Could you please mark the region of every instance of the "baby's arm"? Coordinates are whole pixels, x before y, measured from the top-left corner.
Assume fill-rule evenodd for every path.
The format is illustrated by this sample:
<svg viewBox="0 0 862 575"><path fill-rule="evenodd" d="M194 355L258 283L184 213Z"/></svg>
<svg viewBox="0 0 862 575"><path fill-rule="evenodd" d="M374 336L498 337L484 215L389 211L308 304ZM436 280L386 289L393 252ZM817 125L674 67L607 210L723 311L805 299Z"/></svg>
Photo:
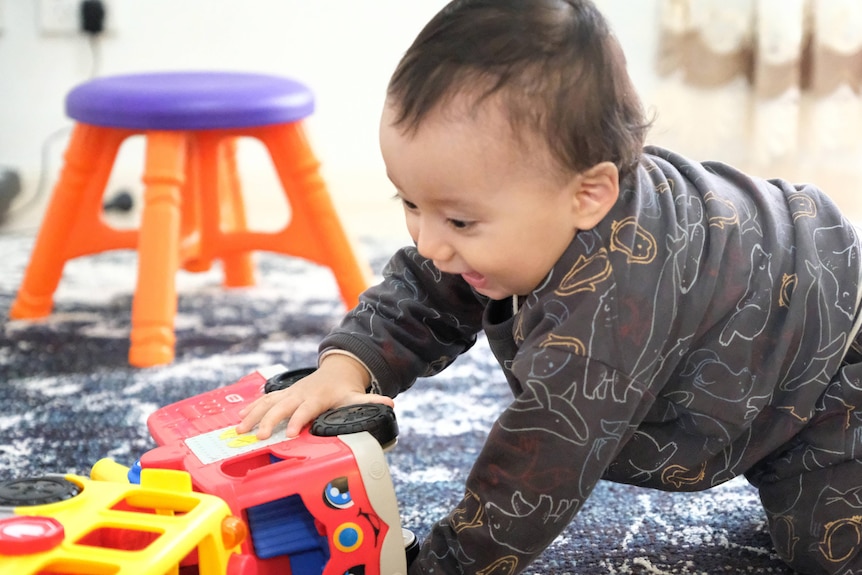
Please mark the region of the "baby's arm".
<svg viewBox="0 0 862 575"><path fill-rule="evenodd" d="M381 395L365 393L370 383L370 376L364 365L350 356L341 354L328 354L321 361L319 368L311 374L285 389L266 394L241 410L240 415L243 419L236 429L240 433L248 433L258 424L257 436L261 439L268 438L277 424L282 420L289 419L286 433L287 437L296 437L302 428L328 409L360 403L379 403L393 406L393 399Z"/></svg>
<svg viewBox="0 0 862 575"><path fill-rule="evenodd" d="M327 409L368 402L394 405L391 397L366 392L371 382L371 370L375 376L375 390L393 396L410 387L418 376L428 376L441 370L475 342L475 335L480 328L484 305L460 277L439 272L413 248L405 248L395 254L385 268L382 282L363 293L358 306L322 341L320 366L315 372L286 389L264 395L241 411L242 422L236 427L239 433L248 433L258 424L257 436L265 440L279 422L289 418L286 434L290 437L298 435L302 428ZM346 350L347 354L331 353L330 350Z"/></svg>

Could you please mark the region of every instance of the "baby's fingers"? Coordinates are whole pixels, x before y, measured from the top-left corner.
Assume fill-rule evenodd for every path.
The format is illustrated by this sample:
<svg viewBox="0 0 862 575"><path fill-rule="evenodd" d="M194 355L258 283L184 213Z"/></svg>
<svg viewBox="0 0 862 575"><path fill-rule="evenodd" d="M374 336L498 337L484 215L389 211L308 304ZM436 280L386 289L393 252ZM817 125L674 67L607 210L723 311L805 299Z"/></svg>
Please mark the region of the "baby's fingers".
<svg viewBox="0 0 862 575"><path fill-rule="evenodd" d="M327 409L318 403L307 400L296 407L290 418L286 430L287 437L296 437L306 425L310 423L319 415Z"/></svg>
<svg viewBox="0 0 862 575"><path fill-rule="evenodd" d="M391 398L381 395L361 393L352 393L343 397L338 403L331 405L324 403L319 400L312 400L308 398L297 407L290 417L286 430L287 437L294 437L298 435L303 428L328 409L336 407L341 407L366 403L377 403L394 407L394 402Z"/></svg>
<svg viewBox="0 0 862 575"><path fill-rule="evenodd" d="M236 427L238 433L248 433L258 424L257 438L266 439L271 435L272 431L279 422L290 417L295 409L295 405L290 399L277 393L266 394L240 411L241 421Z"/></svg>
<svg viewBox="0 0 862 575"><path fill-rule="evenodd" d="M394 408L394 401L391 397L375 394L369 393L365 395L360 401L364 403L374 403L386 405L390 407Z"/></svg>

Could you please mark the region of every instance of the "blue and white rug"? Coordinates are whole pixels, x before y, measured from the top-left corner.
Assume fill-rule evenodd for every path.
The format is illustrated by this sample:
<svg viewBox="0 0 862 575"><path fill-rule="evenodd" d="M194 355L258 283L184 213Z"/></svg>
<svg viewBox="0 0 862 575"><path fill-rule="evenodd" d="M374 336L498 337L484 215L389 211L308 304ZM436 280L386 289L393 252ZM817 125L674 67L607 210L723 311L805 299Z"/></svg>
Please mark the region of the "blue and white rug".
<svg viewBox="0 0 862 575"><path fill-rule="evenodd" d="M8 312L28 261L32 237L0 235L0 480L50 473L88 473L92 463L105 456L129 464L154 445L147 432L145 420L158 407L230 383L261 366L281 363L289 367L314 366L318 341L344 312L329 271L301 261L271 254L257 254L258 286L235 290L222 289L220 271L179 275L179 309L176 322L177 358L171 365L146 369L130 368L127 363L130 308L136 270L134 252L110 252L69 262L56 295L54 315L40 322L8 321ZM555 575L632 574L665 575L734 573L791 574L773 552L756 492L744 481L736 480L705 493L673 494L603 482L571 525L525 573ZM459 500L465 477L493 421L510 399L508 388L488 348L481 342L438 377L417 383L412 390L395 400L400 433L398 445L388 455L404 524L420 537ZM378 271L395 246L368 240L361 246Z"/></svg>

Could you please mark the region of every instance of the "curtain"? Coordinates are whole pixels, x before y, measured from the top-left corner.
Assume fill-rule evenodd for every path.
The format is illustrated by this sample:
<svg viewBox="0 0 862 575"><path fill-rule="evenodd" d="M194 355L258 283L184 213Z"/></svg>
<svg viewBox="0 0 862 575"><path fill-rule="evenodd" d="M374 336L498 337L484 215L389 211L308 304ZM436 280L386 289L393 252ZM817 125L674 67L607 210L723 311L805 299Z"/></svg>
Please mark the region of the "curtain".
<svg viewBox="0 0 862 575"><path fill-rule="evenodd" d="M862 9L862 0L660 0L660 31L657 68L660 81L654 97L657 113L658 139L671 142L673 146L703 159L711 157L742 164L747 168L780 165L833 166L862 172Z"/></svg>

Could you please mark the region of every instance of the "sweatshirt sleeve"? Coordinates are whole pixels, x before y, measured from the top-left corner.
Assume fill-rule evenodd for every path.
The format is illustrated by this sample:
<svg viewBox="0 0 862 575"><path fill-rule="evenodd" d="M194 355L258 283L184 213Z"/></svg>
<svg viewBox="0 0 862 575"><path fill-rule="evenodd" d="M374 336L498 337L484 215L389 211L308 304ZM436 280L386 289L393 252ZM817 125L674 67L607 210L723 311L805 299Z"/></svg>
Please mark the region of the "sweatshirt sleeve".
<svg viewBox="0 0 862 575"><path fill-rule="evenodd" d="M360 302L320 344L321 352L333 348L349 351L362 361L372 374L376 384L374 391L393 397L413 384L417 378L437 374L474 344L479 330L486 299L474 292L460 276L442 273L428 260L419 255L415 248L407 247L398 251L383 269L383 281L360 295Z"/></svg>
<svg viewBox="0 0 862 575"><path fill-rule="evenodd" d="M410 571L410 575L450 573L519 573L529 565L565 528L580 509L622 444L631 436L636 421L642 418L649 403L643 386L603 363L557 349L539 348L521 348L512 370L524 389L498 418L467 479L464 498L448 516L434 526ZM552 365L563 366L555 374L538 368Z"/></svg>

